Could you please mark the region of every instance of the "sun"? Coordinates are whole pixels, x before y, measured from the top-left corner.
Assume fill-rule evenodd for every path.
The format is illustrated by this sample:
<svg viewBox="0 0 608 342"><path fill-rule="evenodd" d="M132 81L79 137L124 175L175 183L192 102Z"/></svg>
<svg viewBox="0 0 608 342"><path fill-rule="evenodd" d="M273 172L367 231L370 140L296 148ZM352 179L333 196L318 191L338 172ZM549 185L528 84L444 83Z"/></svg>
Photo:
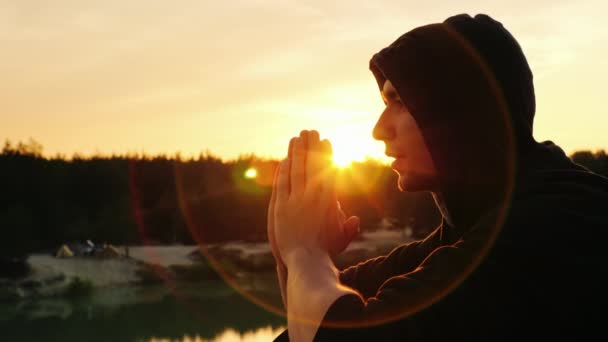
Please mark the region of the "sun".
<svg viewBox="0 0 608 342"><path fill-rule="evenodd" d="M332 147L332 164L336 167L341 169L348 168L355 162L363 162L369 159L385 162L390 159L384 155L384 144L376 140L372 137L370 126L374 124L367 121L356 122L344 122L337 126L333 125L326 127L320 127L319 132L322 139L328 139Z"/></svg>
<svg viewBox="0 0 608 342"><path fill-rule="evenodd" d="M332 159L333 164L339 168L349 168L353 162L362 162L369 158L377 159L381 160L386 158L383 153L384 149L383 143L373 140L366 127L341 127L338 129L327 131L327 138L331 141L333 154Z"/></svg>
<svg viewBox="0 0 608 342"><path fill-rule="evenodd" d="M332 161L335 166L339 168L345 168L349 167L352 163L358 159L351 150L345 149L337 149L335 146L333 149L333 153Z"/></svg>

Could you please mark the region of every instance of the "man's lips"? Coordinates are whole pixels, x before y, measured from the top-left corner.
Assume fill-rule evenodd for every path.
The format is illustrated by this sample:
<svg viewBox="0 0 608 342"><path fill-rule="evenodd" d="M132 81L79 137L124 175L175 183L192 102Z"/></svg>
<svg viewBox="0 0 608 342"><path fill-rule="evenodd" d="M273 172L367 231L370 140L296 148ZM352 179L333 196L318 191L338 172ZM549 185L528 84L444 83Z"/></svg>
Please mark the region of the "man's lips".
<svg viewBox="0 0 608 342"><path fill-rule="evenodd" d="M404 157L395 157L396 159L391 163L391 167L396 170L404 170L407 166L407 159Z"/></svg>

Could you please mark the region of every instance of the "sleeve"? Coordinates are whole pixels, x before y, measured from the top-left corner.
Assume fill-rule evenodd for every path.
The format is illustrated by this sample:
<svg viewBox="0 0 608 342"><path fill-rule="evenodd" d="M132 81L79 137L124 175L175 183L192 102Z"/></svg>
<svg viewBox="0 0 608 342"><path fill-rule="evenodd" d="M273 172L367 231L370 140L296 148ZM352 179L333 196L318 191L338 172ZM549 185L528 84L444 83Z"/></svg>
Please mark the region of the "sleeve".
<svg viewBox="0 0 608 342"><path fill-rule="evenodd" d="M427 247L431 250L413 270L392 276L382 283L374 295L367 298L355 295L346 295L339 298L330 306L315 337L314 341L331 341L352 339L381 341L386 340L394 340L396 336L416 340L420 338L426 339L430 336L445 336L441 329L448 329L452 333L465 327L451 322L466 305L453 302L453 298L440 300L466 278L485 254L496 236L494 228L496 220L495 213L490 213L484 217L464 235L450 243L437 245L441 240L441 231L434 232L435 237L429 236L436 243L429 243ZM362 277L358 282L365 282ZM418 248L425 244L426 240Z"/></svg>
<svg viewBox="0 0 608 342"><path fill-rule="evenodd" d="M314 341L371 340L377 341L392 340L394 329L402 330L404 325L412 325L411 331L417 331L412 319L407 322L399 321L399 325L373 325L392 315L404 316L407 312L413 312L426 302L428 296L438 291L442 285L450 282L449 274L451 269L453 276L461 274L457 269L468 260L462 240L449 245L449 239L441 238L444 233L441 225L423 240L397 247L386 256L378 257L348 268L341 272L340 277L341 284L355 289L360 295L346 295L339 298L330 306L315 337ZM286 329L275 341L289 341L288 333ZM365 328L340 328L340 326L365 326ZM411 333L407 336L416 336Z"/></svg>
<svg viewBox="0 0 608 342"><path fill-rule="evenodd" d="M373 296L365 299L355 295L348 295L338 298L328 310L315 337L314 341L358 340L363 338L367 339L382 340L395 334L394 329L401 331L407 328L408 324L415 326L409 319L399 321L399 326L388 324L378 325L390 318L405 317L425 307L435 300L441 297L466 274L465 270L472 264L474 255L461 245L461 240L453 245L440 247L427 256L420 265L410 272L392 277L385 281ZM369 326L365 329L345 328L353 326ZM416 335L409 331L408 336Z"/></svg>
<svg viewBox="0 0 608 342"><path fill-rule="evenodd" d="M368 260L357 265L347 268L340 273L340 282L344 285L357 290L365 299L374 296L382 284L390 278L400 274L408 273L412 271L421 264L424 259L435 249L440 245L440 226L427 236L424 240L412 242L395 248L387 255Z"/></svg>
<svg viewBox="0 0 608 342"><path fill-rule="evenodd" d="M340 283L356 290L364 297L353 295L344 296L335 301L324 318L323 322L336 320L341 317L345 319L349 316L349 312L353 307L357 313L363 313L365 305L363 299L371 297L377 294L378 290L387 280L400 274L409 273L419 266L423 261L441 243L441 226L436 229L423 240L412 242L395 248L387 255L368 260L357 265L349 267L340 273ZM321 338L331 340L331 336L324 336L328 334L340 333L340 330L322 328L320 334ZM284 330L274 341L289 341L288 331ZM354 340L360 340L361 335L352 331ZM378 304L371 304L370 308L378 306ZM378 298L369 300L378 302ZM370 328L364 330L370 333Z"/></svg>
<svg viewBox="0 0 608 342"><path fill-rule="evenodd" d="M444 314L437 314L436 312L445 312L448 304L438 309L439 303L434 304L435 313L429 314L429 310L425 310L423 315L418 311L442 297L467 275L467 269L473 266L479 251L477 241L465 241L461 239L452 245L442 246L432 251L419 265L409 272L392 276L383 282L373 296L367 298L353 294L346 295L339 298L328 309L313 341L340 341L355 340L388 341L405 338L410 339L427 338L430 331L443 324L438 322L446 318ZM274 341L288 341L287 330ZM389 256L381 262L391 259ZM361 283L365 280L360 278Z"/></svg>

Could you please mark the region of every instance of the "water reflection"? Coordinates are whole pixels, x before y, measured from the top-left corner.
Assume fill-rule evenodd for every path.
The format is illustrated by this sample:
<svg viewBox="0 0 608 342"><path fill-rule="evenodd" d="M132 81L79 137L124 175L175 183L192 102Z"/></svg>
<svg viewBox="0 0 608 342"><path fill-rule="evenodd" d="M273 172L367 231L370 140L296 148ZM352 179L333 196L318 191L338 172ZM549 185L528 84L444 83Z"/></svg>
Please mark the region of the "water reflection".
<svg viewBox="0 0 608 342"><path fill-rule="evenodd" d="M204 339L198 336L193 337L185 336L180 340L175 340L160 338L153 338L148 341L151 342L244 342L271 341L285 329L284 327L274 328L270 326L265 327L252 331L247 331L242 334L231 328L226 329L223 332L212 339Z"/></svg>
<svg viewBox="0 0 608 342"><path fill-rule="evenodd" d="M76 341L99 342L115 341L134 342L169 341L174 342L197 341L270 341L284 329L286 319L266 311L245 299L221 281L208 281L178 288L172 291L163 286L129 287L106 288L95 292L91 297L79 299L55 298L38 298L11 303L0 302L0 341L49 341L68 342Z"/></svg>

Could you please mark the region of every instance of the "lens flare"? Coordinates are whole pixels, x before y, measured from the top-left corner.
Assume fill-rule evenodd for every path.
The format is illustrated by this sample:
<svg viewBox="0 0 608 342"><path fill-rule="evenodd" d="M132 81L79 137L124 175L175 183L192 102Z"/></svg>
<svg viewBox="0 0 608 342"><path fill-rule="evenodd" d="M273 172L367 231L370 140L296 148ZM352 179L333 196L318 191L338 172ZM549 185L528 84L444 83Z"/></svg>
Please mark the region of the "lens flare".
<svg viewBox="0 0 608 342"><path fill-rule="evenodd" d="M244 177L248 179L253 179L257 178L257 174L258 174L256 169L254 168L250 168L246 170L244 174Z"/></svg>
<svg viewBox="0 0 608 342"><path fill-rule="evenodd" d="M176 167L175 182L177 199L186 224L201 253L205 255L209 263L227 283L241 295L261 307L271 312L285 316L285 311L277 294L271 295L250 284L243 283L242 276L237 267L229 267L221 261L221 255L216 253L209 240L209 233L236 224L248 225L246 220L234 221L235 213L240 209L235 205L264 196L269 199L273 176L277 163L263 163L254 166L250 163L244 161L232 175L232 184L222 183L211 193L192 195L185 190L192 187L184 181L180 169ZM322 322L328 326L355 327L370 326L397 320L416 313L424 309L441 299L462 283L467 276L474 270L485 257L502 228L512 197L515 172L515 146L509 113L501 91L492 75L480 58L471 51L479 66L484 72L500 112L501 126L505 131L505 153L500 155L507 168L504 181L500 183L504 188L504 196L497 205L494 215L486 218L489 229L477 252L460 272L445 279L443 283L435 288L429 287L411 302L371 317L364 321L358 320L334 322ZM365 171L356 166L341 169L342 174L351 172L349 182L343 188L354 190L366 198L369 205L379 212L383 210L382 194L375 191L374 183L383 181L382 173L376 170ZM359 159L359 155L362 145L355 144L350 135L343 135L334 142L343 141L345 145L333 144L334 162L337 166L346 166ZM233 200L228 208L221 208L222 203L215 201L217 193L230 192L229 197ZM226 213L218 219L207 219L204 210L220 210ZM311 322L307 317L291 316L290 319L306 322ZM196 206L204 200L208 200L208 207ZM259 280L260 274L254 272L255 279ZM262 215L266 208L258 208Z"/></svg>
<svg viewBox="0 0 608 342"><path fill-rule="evenodd" d="M352 159L347 156L343 155L334 155L332 159L333 164L338 168L342 168L341 169L349 167L352 163Z"/></svg>

